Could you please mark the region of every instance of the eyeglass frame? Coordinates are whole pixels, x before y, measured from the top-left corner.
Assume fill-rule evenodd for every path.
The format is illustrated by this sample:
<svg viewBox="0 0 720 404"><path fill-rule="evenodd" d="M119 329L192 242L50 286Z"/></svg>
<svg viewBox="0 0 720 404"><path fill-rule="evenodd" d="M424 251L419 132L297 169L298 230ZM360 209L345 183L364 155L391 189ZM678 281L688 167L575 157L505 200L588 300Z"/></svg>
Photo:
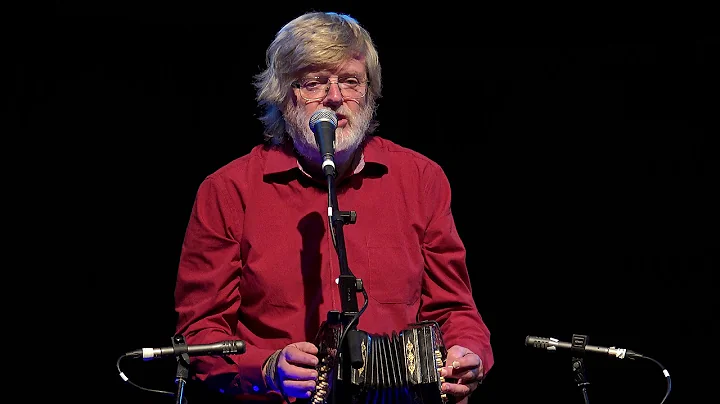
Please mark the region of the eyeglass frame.
<svg viewBox="0 0 720 404"><path fill-rule="evenodd" d="M333 81L329 76L315 76L302 78L291 83L291 87L299 90L300 97L308 103L321 101L326 98L332 84L337 84L339 88L343 100L351 100L356 102L367 95L367 88L370 84L370 79L361 80L356 76L351 75L343 77L345 79L350 78L354 78L359 81L359 85L365 85L365 90L362 96L356 98L350 97L345 97L342 93L342 87L340 87L339 77ZM302 93L302 81L313 79L319 79L325 77L327 77L327 82L325 85L325 96L318 98L306 98Z"/></svg>

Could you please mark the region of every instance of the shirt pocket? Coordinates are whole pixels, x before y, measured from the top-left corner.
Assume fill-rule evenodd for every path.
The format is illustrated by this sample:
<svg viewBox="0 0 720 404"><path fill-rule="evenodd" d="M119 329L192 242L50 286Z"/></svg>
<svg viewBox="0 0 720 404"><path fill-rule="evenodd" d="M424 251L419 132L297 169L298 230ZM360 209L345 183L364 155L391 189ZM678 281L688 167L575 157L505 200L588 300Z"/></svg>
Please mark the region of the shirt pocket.
<svg viewBox="0 0 720 404"><path fill-rule="evenodd" d="M363 279L369 297L379 303L388 304L412 304L419 299L422 285L422 276L424 267L419 245L411 243L399 234L375 234L367 237L368 271L368 279Z"/></svg>

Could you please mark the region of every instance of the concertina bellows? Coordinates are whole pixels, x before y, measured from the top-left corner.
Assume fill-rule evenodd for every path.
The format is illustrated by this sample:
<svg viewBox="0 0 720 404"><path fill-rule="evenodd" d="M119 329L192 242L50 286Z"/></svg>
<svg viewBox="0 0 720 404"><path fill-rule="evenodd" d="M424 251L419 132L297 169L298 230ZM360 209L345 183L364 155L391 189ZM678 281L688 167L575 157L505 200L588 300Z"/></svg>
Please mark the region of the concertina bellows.
<svg viewBox="0 0 720 404"><path fill-rule="evenodd" d="M409 324L407 328L399 332L393 331L391 335L385 334L372 334L359 330L361 337L360 347L363 363L359 369L349 367L348 375L338 374L338 355L342 326L324 321L317 335L315 343L319 350L318 357L319 363L316 367L318 374L317 385L308 402L314 404L453 404L455 400L441 391L441 384L445 381L439 372L445 361L447 353L439 326L436 322L425 321ZM333 392L333 388L337 388L341 393Z"/></svg>

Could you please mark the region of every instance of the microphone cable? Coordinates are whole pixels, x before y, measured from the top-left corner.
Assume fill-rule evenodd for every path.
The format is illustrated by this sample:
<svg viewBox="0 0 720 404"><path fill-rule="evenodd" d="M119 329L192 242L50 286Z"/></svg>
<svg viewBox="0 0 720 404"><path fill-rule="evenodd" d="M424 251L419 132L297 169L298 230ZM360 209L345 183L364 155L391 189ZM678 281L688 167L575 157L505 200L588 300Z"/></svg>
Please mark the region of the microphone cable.
<svg viewBox="0 0 720 404"><path fill-rule="evenodd" d="M640 358L646 359L656 364L661 368L662 372L666 379L666 391L664 396L660 403L661 404L665 403L671 391L672 385L671 378L669 372L660 362L655 359L648 356L643 355L639 353L635 352L635 357Z"/></svg>
<svg viewBox="0 0 720 404"><path fill-rule="evenodd" d="M120 364L123 358L130 356L126 353L121 355L116 362L116 366L120 376L125 382L141 390L148 392L157 393L173 397L175 396L175 393L173 392L162 390L147 388L139 385L131 381L125 374L122 370Z"/></svg>

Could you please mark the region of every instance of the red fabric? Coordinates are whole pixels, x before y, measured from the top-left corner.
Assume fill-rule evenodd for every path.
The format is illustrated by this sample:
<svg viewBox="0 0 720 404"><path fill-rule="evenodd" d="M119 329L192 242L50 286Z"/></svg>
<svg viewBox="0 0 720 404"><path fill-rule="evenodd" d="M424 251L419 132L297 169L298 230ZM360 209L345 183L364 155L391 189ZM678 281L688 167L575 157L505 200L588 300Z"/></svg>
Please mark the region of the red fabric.
<svg viewBox="0 0 720 404"><path fill-rule="evenodd" d="M340 275L337 255L328 230L327 186L310 179L298 169L297 160L288 149L257 146L250 153L231 162L206 178L199 187L182 247L176 288L177 332L185 335L188 344L205 344L227 339L243 339L247 346L246 354L227 357L192 357L196 374L202 381L218 375L216 386L232 394L263 394L267 390L260 371L264 360L275 350L297 341L314 342L319 327L331 310L342 311L336 279ZM372 333L389 333L403 329L417 320L434 320L440 323L446 346L462 345L479 354L487 372L493 363L488 331L475 305L465 262L465 249L456 231L450 206L451 190L445 174L437 164L422 155L379 137L373 137L367 143L363 156L365 164L361 171L343 180L336 188L339 209L357 211L357 222L343 227L349 269L362 280L369 296L368 306L356 328ZM362 307L364 297L358 293L358 307Z"/></svg>

